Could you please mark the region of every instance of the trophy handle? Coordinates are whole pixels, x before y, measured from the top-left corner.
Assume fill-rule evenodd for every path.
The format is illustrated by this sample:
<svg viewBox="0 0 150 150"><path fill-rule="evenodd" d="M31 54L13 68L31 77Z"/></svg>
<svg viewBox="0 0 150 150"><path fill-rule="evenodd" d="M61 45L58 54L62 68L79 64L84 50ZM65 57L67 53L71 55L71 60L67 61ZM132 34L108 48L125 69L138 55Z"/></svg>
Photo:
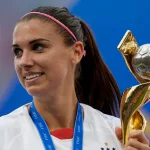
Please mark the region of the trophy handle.
<svg viewBox="0 0 150 150"><path fill-rule="evenodd" d="M139 108L143 106L143 105L149 101L150 95L150 82L145 83L141 84L140 84L136 86L132 86L134 87L128 89L123 93L122 98L120 112L121 122L123 138L123 144L124 144L128 141L129 133L133 130L142 130L144 131L146 127L146 121L143 114L139 111Z"/></svg>
<svg viewBox="0 0 150 150"><path fill-rule="evenodd" d="M117 48L121 53L122 54L127 66L128 67L130 71L133 75L140 83L145 83L150 81L145 79L144 79L139 76L134 70L132 66L132 62L131 62L133 57L136 53L138 51L139 47L135 38L130 30L127 30L125 34L119 44L118 44Z"/></svg>

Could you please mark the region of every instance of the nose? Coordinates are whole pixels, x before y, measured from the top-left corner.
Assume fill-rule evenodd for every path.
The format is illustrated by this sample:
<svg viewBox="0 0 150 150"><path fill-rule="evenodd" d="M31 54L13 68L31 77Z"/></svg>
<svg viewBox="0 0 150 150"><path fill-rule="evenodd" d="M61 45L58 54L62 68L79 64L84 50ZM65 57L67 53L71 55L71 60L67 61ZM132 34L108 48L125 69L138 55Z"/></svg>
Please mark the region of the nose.
<svg viewBox="0 0 150 150"><path fill-rule="evenodd" d="M28 69L33 67L34 63L32 57L32 55L30 53L26 52L24 52L21 57L19 61L19 64L20 68Z"/></svg>

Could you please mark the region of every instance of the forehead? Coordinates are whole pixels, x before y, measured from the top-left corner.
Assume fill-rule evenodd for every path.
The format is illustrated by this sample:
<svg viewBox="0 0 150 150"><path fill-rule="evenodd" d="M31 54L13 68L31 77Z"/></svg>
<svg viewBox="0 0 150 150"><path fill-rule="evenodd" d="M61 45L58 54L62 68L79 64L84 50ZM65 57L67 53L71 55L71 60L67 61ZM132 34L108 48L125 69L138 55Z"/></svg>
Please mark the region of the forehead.
<svg viewBox="0 0 150 150"><path fill-rule="evenodd" d="M13 35L13 43L19 43L23 41L30 41L37 38L46 38L51 39L60 38L60 37L56 32L56 27L57 25L55 23L51 22L43 22L37 19L33 19L29 21L24 21L17 24L14 30Z"/></svg>

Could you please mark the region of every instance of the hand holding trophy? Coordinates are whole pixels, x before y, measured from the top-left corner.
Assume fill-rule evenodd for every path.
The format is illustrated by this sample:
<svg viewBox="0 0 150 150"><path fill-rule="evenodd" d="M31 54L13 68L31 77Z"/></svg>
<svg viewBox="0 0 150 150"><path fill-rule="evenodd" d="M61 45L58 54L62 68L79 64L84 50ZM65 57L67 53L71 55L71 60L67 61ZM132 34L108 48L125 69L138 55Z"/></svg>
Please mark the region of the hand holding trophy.
<svg viewBox="0 0 150 150"><path fill-rule="evenodd" d="M128 141L129 133L133 130L142 130L144 131L146 127L146 120L144 116L139 110L139 108L149 101L150 97L150 44L145 44L139 47L134 36L133 35L131 31L127 30L127 31L117 47L123 56L127 66L130 71L134 76L140 83L139 85L131 87L125 91L124 92L122 96L121 103L120 113L122 130L123 138L123 144L124 144Z"/></svg>

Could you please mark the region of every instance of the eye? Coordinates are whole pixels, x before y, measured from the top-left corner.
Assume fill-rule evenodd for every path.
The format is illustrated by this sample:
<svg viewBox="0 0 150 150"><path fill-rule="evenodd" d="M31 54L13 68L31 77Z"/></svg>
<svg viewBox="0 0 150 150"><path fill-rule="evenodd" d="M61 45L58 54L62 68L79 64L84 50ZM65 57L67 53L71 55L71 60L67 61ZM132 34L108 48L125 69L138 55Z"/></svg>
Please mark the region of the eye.
<svg viewBox="0 0 150 150"><path fill-rule="evenodd" d="M37 43L32 46L32 50L39 51L41 51L46 47L42 44Z"/></svg>
<svg viewBox="0 0 150 150"><path fill-rule="evenodd" d="M18 57L22 56L23 51L19 48L14 48L13 51L15 56Z"/></svg>

